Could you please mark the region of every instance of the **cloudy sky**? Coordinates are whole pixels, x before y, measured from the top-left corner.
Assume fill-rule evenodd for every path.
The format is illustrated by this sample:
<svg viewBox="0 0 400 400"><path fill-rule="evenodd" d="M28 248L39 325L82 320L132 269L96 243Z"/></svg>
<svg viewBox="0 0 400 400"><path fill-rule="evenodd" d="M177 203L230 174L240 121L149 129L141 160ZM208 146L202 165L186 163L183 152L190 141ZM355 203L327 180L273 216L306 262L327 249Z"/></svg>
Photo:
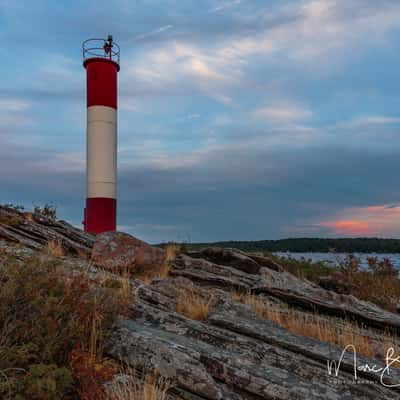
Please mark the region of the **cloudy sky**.
<svg viewBox="0 0 400 400"><path fill-rule="evenodd" d="M400 2L396 0L116 0L54 1L0 0L0 203L14 202L31 208L33 204L55 203L60 217L80 226L85 196L85 132L86 126L85 73L82 66L81 41L91 37L104 37L111 32L122 48L121 69L119 76L119 228L151 242L170 240L208 241L229 239L248 240L311 236L315 237L362 236L400 237L400 231Z"/></svg>

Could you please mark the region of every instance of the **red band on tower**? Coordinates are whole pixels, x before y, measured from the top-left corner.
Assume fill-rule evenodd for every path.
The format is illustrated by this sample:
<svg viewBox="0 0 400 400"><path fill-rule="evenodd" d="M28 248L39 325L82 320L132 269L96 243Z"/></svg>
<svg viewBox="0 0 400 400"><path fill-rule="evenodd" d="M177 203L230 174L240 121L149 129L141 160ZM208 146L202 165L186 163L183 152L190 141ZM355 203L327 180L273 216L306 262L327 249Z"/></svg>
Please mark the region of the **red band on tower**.
<svg viewBox="0 0 400 400"><path fill-rule="evenodd" d="M116 199L106 198L86 198L85 221L85 231L96 234L107 231L116 231Z"/></svg>
<svg viewBox="0 0 400 400"><path fill-rule="evenodd" d="M117 109L117 73L119 70L119 66L116 62L102 58L96 58L98 57L85 60L83 64L87 72L87 107L97 105L108 106Z"/></svg>

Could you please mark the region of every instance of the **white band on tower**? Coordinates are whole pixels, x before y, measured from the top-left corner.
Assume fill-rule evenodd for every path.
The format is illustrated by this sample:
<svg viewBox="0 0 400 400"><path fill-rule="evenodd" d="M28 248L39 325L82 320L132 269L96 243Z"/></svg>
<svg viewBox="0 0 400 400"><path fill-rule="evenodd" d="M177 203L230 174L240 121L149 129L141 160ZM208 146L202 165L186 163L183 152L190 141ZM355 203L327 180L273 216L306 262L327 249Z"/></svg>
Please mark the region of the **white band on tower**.
<svg viewBox="0 0 400 400"><path fill-rule="evenodd" d="M117 129L117 110L111 107L105 106L91 106L87 108L87 197L91 198L95 197L116 199L117 152L117 139L116 135Z"/></svg>

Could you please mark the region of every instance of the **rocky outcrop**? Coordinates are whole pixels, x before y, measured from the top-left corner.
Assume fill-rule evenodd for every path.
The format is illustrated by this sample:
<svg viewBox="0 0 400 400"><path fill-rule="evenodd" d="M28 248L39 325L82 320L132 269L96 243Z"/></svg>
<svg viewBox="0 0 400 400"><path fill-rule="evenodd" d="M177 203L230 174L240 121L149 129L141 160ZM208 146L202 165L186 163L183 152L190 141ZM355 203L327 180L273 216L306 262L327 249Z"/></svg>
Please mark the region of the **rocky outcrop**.
<svg viewBox="0 0 400 400"><path fill-rule="evenodd" d="M283 268L278 264L272 260L270 258L258 255L250 255L236 249L211 247L196 251L192 251L188 252L188 255L193 258L205 259L219 265L230 266L249 274L259 274L262 267L266 267L278 272L283 271Z"/></svg>
<svg viewBox="0 0 400 400"><path fill-rule="evenodd" d="M144 272L148 269L152 269L159 270L166 260L166 254L165 250L152 246L128 234L119 232L106 232L96 236L92 253L91 261L95 266L113 271L121 270L128 271L132 273L139 272Z"/></svg>
<svg viewBox="0 0 400 400"><path fill-rule="evenodd" d="M0 206L0 238L12 243L17 243L27 248L35 250L40 250L46 247L49 242L53 241L61 243L66 253L73 255L88 256L91 254L94 238L92 235L85 233L81 230L64 221L52 219L38 213L22 212L8 207Z"/></svg>
<svg viewBox="0 0 400 400"><path fill-rule="evenodd" d="M393 369L381 376L385 366L382 362L357 355L356 368L352 352L345 353L341 363L338 377L328 371L327 362L340 360L343 349L331 344L291 333L273 322L260 319L249 306L239 303L232 298L231 291L251 291L257 296L266 295L290 301L306 310L318 308L321 312L336 309L335 314L350 314L361 319L371 326L398 326L399 317L366 302L362 302L350 296L344 296L326 291L309 282L300 280L273 265L271 270L266 259L263 265L258 264L258 275L251 260L256 262L252 256L229 250L229 257L215 249L207 249L199 253L177 256L170 273L176 278L154 281L150 286L138 281L132 281L133 288L132 319L128 320L121 319L106 345L107 354L137 369L147 368L155 369L173 381L181 396L186 399L310 399L390 399L400 397L397 386L400 382L400 373ZM193 284L213 300L209 317L204 321L195 321L176 312L178 294L184 288L190 291ZM249 258L237 268L232 260L236 255L241 262L243 256ZM354 370L361 365L374 366L375 370ZM250 270L245 272L245 265L250 265ZM230 265L220 265L221 260ZM207 260L209 254L213 261Z"/></svg>
<svg viewBox="0 0 400 400"><path fill-rule="evenodd" d="M400 330L400 316L384 310L370 303L323 288L306 280L297 279L268 257L244 253L233 249L210 248L178 255L171 265L169 278L155 279L149 284L134 278L136 273L155 268L165 260L165 252L126 234L109 232L93 237L64 222L26 214L0 207L0 247L5 243L20 243L15 249L21 257L28 256L34 251L43 249L50 240L60 240L73 257L62 257L63 269L89 271L95 282L100 267L111 272L121 269L128 269L132 272L130 317L120 317L105 346L107 356L137 370L157 370L160 375L170 380L173 386L168 395L168 400L259 400L292 400L393 399L400 398L400 370L391 367L389 375L380 360L357 356L355 369L354 355L350 352L344 354L336 377L334 367L329 374L328 362L341 360L343 348L290 332L272 321L260 318L251 307L238 301L237 293L249 293L268 307L267 299L299 313L311 315L317 311L322 316L334 316L343 321L345 317L362 322L365 328L370 328L371 341L376 340L385 329ZM181 300L189 293L197 293L209 306L208 316L202 320L195 320L177 312ZM79 256L91 254L91 260Z"/></svg>
<svg viewBox="0 0 400 400"><path fill-rule="evenodd" d="M278 271L265 267L260 267L260 273L256 275L244 272L233 264L230 266L213 263L207 259L207 252L203 251L204 259L194 258L187 255L181 255L174 264L170 274L174 276L183 276L201 285L220 288L228 288L251 292L255 294L264 294L284 300L288 304L313 311L317 310L322 313L343 317L350 317L361 322L366 325L384 329L389 327L400 331L400 316L384 310L374 304L357 299L353 296L340 294L324 289L309 281L299 279L285 270ZM253 259L252 255L247 256Z"/></svg>
<svg viewBox="0 0 400 400"><path fill-rule="evenodd" d="M380 373L358 371L358 378L366 382L362 385L354 382L354 363L350 354L346 354L341 365L339 379L329 376L327 369L327 360L339 360L342 350L335 346L290 333L272 322L259 319L248 306L234 302L229 294L219 290L213 291L213 307L207 321L196 321L176 313L176 300L174 293L178 287L190 287L191 281L184 277L155 282L151 286L135 281L133 291L135 300L132 305L133 318L129 320L121 320L105 346L108 355L138 369L156 369L164 376L169 378L187 399L279 399L283 400L304 399L392 399L400 395L395 389L390 390L379 384ZM400 381L400 375L394 372L384 380L386 384L395 384ZM385 368L379 361L358 357L358 362ZM206 293L210 293L209 289L203 289Z"/></svg>

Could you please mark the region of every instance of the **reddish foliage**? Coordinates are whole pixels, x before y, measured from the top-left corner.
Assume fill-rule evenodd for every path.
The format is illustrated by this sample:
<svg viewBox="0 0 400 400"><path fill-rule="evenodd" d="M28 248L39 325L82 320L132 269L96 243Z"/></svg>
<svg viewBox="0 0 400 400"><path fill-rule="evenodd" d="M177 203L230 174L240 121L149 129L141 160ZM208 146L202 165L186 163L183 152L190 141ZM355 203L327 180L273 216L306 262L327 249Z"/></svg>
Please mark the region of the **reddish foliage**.
<svg viewBox="0 0 400 400"><path fill-rule="evenodd" d="M23 267L12 258L5 260L7 268L0 268L0 371L7 371L7 379L0 380L0 398L8 398L51 399L62 399L80 392L82 399L93 400L101 399L102 383L111 377L114 370L110 364L103 359L103 345L105 337L109 334L116 317L119 313L121 299L114 289L95 286L86 274L71 277L63 274L54 263L44 262L39 258L27 259ZM42 389L43 384L50 385L45 398Z"/></svg>
<svg viewBox="0 0 400 400"><path fill-rule="evenodd" d="M70 354L70 364L73 375L79 385L77 391L81 400L101 400L105 396L103 384L111 379L117 372L113 364L104 359L98 360L93 355L86 351L83 351L81 347L77 346Z"/></svg>
<svg viewBox="0 0 400 400"><path fill-rule="evenodd" d="M372 302L395 313L400 297L400 284L399 273L394 267L389 259L379 260L375 257L368 258L369 269L362 269L360 266L360 260L355 257L351 257L341 266L340 273L341 277L347 284L351 294L360 299ZM335 278L335 274L331 277Z"/></svg>

